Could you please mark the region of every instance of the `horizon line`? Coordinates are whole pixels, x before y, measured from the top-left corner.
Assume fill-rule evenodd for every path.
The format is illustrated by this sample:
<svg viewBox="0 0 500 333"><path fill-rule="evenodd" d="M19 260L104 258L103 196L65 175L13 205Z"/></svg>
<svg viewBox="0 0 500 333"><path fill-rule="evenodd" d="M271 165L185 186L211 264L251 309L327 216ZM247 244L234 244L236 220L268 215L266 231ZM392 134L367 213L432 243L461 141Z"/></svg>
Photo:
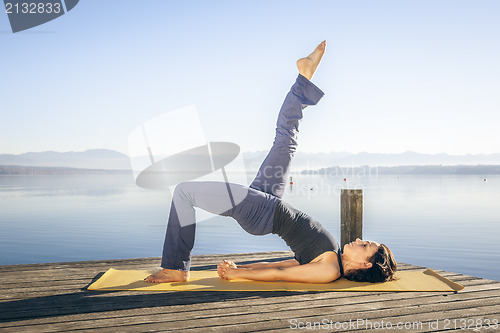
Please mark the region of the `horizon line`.
<svg viewBox="0 0 500 333"><path fill-rule="evenodd" d="M353 152L342 150L337 151L323 151L319 152L303 151L297 151L296 154L323 154L340 153L356 155L363 154L395 155L399 155L411 153L411 154L428 155L438 155L461 156L489 155L496 155L500 154L500 152L494 153L464 153L460 154L443 152L436 153L424 152L419 152L410 150L406 150L401 152L371 152L367 151ZM17 156L27 154L60 153L58 154L73 153L83 153L91 151L107 151L121 154L130 157L130 155L117 150L106 148L90 148L83 150L77 151L73 150L67 151L57 151L53 150L35 151L29 151L21 153L0 153L0 155L12 155ZM262 150L252 150L242 151L241 154L250 153L265 153L269 150L264 149ZM147 156L146 154L143 156Z"/></svg>

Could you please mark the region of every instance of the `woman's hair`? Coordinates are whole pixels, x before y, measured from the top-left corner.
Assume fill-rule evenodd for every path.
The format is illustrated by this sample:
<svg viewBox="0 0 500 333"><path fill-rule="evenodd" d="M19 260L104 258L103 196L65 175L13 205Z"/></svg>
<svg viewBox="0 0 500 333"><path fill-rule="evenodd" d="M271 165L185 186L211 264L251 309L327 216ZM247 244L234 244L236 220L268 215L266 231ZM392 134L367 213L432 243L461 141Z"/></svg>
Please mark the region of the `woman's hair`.
<svg viewBox="0 0 500 333"><path fill-rule="evenodd" d="M352 270L344 274L344 278L354 281L363 282L373 282L371 283L389 281L395 280L394 274L397 269L397 263L392 253L386 245L380 244L376 253L371 258L367 259L372 263L372 268Z"/></svg>

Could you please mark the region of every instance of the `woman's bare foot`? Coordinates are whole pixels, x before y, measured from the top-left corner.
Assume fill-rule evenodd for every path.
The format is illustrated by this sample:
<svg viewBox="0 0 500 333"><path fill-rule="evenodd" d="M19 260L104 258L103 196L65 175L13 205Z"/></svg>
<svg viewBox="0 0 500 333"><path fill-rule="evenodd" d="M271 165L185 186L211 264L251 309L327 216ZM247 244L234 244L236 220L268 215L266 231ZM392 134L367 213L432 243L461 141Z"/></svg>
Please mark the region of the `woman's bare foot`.
<svg viewBox="0 0 500 333"><path fill-rule="evenodd" d="M188 281L190 276L189 272L167 269L163 269L151 275L144 279L144 281L153 283L176 282L183 282Z"/></svg>
<svg viewBox="0 0 500 333"><path fill-rule="evenodd" d="M311 54L304 58L299 59L297 62L297 66L299 73L305 77L310 81L317 68L325 51L326 45L326 41L322 41Z"/></svg>

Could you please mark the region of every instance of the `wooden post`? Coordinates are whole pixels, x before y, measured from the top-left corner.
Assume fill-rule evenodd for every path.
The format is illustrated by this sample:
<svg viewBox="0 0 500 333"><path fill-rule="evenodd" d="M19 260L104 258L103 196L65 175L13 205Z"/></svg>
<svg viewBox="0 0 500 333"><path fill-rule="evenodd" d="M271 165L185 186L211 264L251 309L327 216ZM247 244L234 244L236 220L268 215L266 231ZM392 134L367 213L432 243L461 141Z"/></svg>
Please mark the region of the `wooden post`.
<svg viewBox="0 0 500 333"><path fill-rule="evenodd" d="M344 245L349 243L357 238L362 239L362 226L363 204L362 189L355 190L343 189L341 191L341 248L343 249Z"/></svg>

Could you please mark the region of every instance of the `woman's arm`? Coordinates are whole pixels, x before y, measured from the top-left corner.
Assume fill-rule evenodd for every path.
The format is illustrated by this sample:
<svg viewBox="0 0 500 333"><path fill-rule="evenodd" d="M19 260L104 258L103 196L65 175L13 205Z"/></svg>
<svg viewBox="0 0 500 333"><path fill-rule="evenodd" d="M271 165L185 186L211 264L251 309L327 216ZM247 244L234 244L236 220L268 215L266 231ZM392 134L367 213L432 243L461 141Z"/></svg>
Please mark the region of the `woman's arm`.
<svg viewBox="0 0 500 333"><path fill-rule="evenodd" d="M327 283L339 278L340 274L339 270L329 262L315 262L309 264L284 267L260 268L244 268L221 264L218 268L219 275L221 278L230 280L239 278L260 281L286 281L293 282L316 283Z"/></svg>
<svg viewBox="0 0 500 333"><path fill-rule="evenodd" d="M290 260L286 260L277 262L263 262L250 264L242 265L237 265L237 268L282 268L294 266L298 266L300 265L298 261L294 259L288 259Z"/></svg>

